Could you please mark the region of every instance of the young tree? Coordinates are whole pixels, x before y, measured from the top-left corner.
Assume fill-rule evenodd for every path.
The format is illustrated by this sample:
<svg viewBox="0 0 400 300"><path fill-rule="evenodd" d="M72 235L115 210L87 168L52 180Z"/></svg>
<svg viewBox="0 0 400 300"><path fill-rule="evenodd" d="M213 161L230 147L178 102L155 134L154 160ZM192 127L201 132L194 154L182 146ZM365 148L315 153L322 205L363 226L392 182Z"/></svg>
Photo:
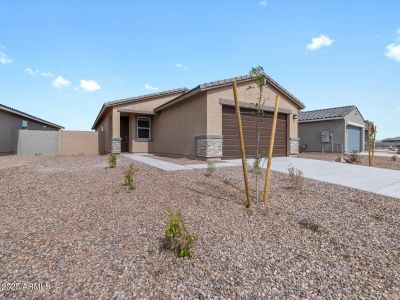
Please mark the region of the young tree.
<svg viewBox="0 0 400 300"><path fill-rule="evenodd" d="M264 70L262 66L258 65L258 66L251 68L249 75L255 79L256 87L258 90L258 96L257 101L258 102L254 103L256 118L256 155L254 161L253 168L255 177L256 187L256 200L258 203L259 197L259 181L261 173L261 163L265 160L266 156L265 152L261 153L260 150L260 137L262 129L261 122L264 115L263 106L266 100L263 95L264 88L267 84L266 83L266 76ZM249 89L254 87L250 86Z"/></svg>

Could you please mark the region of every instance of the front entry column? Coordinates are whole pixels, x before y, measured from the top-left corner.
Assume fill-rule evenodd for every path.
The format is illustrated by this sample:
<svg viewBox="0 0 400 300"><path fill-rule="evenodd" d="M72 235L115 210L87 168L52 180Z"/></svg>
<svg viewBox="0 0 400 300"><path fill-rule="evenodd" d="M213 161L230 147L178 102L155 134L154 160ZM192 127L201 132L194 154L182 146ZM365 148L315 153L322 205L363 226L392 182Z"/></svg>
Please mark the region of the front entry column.
<svg viewBox="0 0 400 300"><path fill-rule="evenodd" d="M112 132L111 151L112 153L119 154L121 151L121 146L120 127L120 112L116 110L118 109L113 109L112 114Z"/></svg>

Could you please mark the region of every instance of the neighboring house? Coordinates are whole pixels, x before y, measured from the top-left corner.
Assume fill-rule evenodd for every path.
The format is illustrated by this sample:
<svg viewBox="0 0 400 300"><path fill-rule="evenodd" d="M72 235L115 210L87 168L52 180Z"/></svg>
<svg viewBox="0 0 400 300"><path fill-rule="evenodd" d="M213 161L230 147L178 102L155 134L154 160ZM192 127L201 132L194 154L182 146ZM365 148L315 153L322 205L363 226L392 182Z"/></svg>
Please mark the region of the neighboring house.
<svg viewBox="0 0 400 300"><path fill-rule="evenodd" d="M340 107L300 112L298 121L299 125L300 151L331 152L360 152L364 150L364 131L365 121L363 117L356 106Z"/></svg>
<svg viewBox="0 0 400 300"><path fill-rule="evenodd" d="M61 126L44 120L25 113L7 106L0 104L0 155L11 154L17 154L18 135L19 129L36 130L46 130L55 131L65 128Z"/></svg>
<svg viewBox="0 0 400 300"><path fill-rule="evenodd" d="M400 149L400 135L399 137L389 138L383 139L380 144L384 147L399 147Z"/></svg>
<svg viewBox="0 0 400 300"><path fill-rule="evenodd" d="M257 102L258 92L254 79L248 75L224 80L201 84L190 90L183 88L114 101L104 103L94 123L92 128L99 132L99 143L100 153L138 152L143 153L153 153L206 158L240 158L239 141L232 87L232 82L237 81L246 148L246 155L255 156L255 147L256 133L254 107L253 103ZM260 139L261 151L267 150L271 133L275 94L280 96L280 102L274 152L274 156L285 156L298 153L298 131L297 120L298 110L304 108L304 104L286 90L267 75L267 85L263 94L267 100L264 104L263 130Z"/></svg>

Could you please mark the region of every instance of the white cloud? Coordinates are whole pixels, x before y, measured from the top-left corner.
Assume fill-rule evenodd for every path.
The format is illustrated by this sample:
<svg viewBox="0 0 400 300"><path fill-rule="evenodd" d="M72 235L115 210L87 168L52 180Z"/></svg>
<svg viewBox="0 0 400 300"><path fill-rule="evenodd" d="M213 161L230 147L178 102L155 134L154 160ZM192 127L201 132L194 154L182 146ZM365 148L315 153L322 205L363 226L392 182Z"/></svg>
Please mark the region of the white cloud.
<svg viewBox="0 0 400 300"><path fill-rule="evenodd" d="M57 76L52 82L52 86L56 88L62 88L70 86L70 81L61 76Z"/></svg>
<svg viewBox="0 0 400 300"><path fill-rule="evenodd" d="M46 72L41 71L32 69L32 68L29 68L29 67L24 70L26 74L27 74L32 77L40 76L48 78L52 78L56 77L53 73L48 71Z"/></svg>
<svg viewBox="0 0 400 300"><path fill-rule="evenodd" d="M152 86L149 84L145 84L144 88L147 90L154 91L158 90L160 88Z"/></svg>
<svg viewBox="0 0 400 300"><path fill-rule="evenodd" d="M267 0L261 0L260 2L259 0L259 5L266 7L267 5Z"/></svg>
<svg viewBox="0 0 400 300"><path fill-rule="evenodd" d="M0 52L0 64L11 64L13 61L7 54L1 51Z"/></svg>
<svg viewBox="0 0 400 300"><path fill-rule="evenodd" d="M307 50L311 50L312 51L318 49L322 47L327 47L331 46L334 42L334 40L323 34L320 35L320 36L312 38L311 42L306 46Z"/></svg>
<svg viewBox="0 0 400 300"><path fill-rule="evenodd" d="M400 62L400 44L395 44L393 43L386 46L386 50L385 56L396 61Z"/></svg>
<svg viewBox="0 0 400 300"><path fill-rule="evenodd" d="M81 88L85 91L89 92L93 92L101 89L101 86L94 80L80 80L80 88Z"/></svg>
<svg viewBox="0 0 400 300"><path fill-rule="evenodd" d="M176 63L176 68L181 69L189 70L187 69L189 69L188 66L185 65L181 63Z"/></svg>

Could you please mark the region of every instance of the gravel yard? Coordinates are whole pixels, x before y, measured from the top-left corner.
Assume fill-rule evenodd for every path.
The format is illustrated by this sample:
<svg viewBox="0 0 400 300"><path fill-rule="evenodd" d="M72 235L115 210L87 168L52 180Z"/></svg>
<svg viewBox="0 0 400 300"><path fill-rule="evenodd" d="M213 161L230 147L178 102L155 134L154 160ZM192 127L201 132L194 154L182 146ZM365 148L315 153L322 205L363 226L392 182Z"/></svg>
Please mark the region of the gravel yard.
<svg viewBox="0 0 400 300"><path fill-rule="evenodd" d="M107 299L229 298L233 299L298 298L318 299L337 298L399 299L400 290L400 201L386 197L305 179L302 190L291 188L288 175L272 172L271 203L267 210L259 204L252 210L246 209L240 167L218 169L211 177L204 177L205 170L192 170L166 172L137 163L137 190L130 191L122 185L122 171L132 160L121 156L116 169L107 169L105 156L83 157L0 157L0 280L2 287L0 298ZM181 212L187 228L197 237L194 259L177 259L173 253L160 249L160 240L163 236L167 224L166 213L168 208ZM17 291L8 289L5 283L44 283L50 286L41 290L21 289Z"/></svg>
<svg viewBox="0 0 400 300"><path fill-rule="evenodd" d="M393 161L391 157L381 156L375 156L374 167L391 169L400 170L400 155L397 154L397 160ZM303 152L298 155L298 157L303 158L308 158L313 159L333 161L341 156L341 154L337 153L332 153L310 152ZM359 155L360 160L360 164L368 166L368 156L363 155Z"/></svg>

